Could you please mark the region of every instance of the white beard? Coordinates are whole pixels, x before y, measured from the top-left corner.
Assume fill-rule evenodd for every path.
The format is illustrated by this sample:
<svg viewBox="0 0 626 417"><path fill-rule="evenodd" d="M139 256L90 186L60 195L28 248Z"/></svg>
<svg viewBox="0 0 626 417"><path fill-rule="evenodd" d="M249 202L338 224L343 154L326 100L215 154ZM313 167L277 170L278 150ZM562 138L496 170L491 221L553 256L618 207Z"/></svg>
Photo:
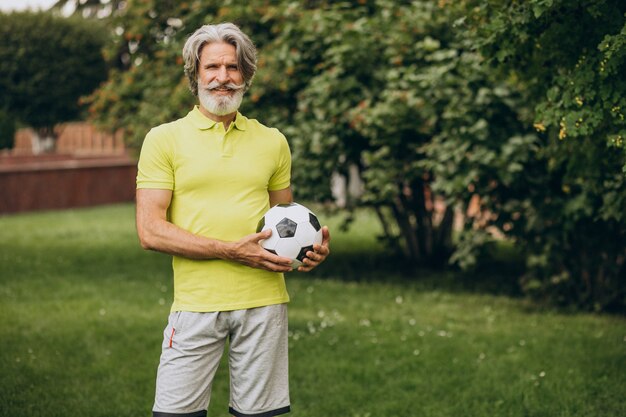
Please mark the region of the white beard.
<svg viewBox="0 0 626 417"><path fill-rule="evenodd" d="M238 85L230 83L222 85L214 81L214 82L202 87L199 81L198 97L201 104L207 111L217 116L224 116L236 112L241 104L244 93L244 84ZM230 89L233 93L230 95L220 96L212 94L212 90L224 86Z"/></svg>

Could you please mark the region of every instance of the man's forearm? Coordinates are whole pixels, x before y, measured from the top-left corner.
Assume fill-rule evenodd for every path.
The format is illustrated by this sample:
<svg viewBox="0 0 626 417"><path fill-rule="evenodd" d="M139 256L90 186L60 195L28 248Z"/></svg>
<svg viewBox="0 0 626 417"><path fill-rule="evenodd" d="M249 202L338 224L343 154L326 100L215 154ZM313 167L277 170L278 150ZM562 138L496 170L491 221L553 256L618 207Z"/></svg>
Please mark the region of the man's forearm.
<svg viewBox="0 0 626 417"><path fill-rule="evenodd" d="M229 249L230 243L193 234L165 220L157 219L144 224L139 231L140 243L144 249L152 250L178 256L194 259L225 259L230 258L229 253Z"/></svg>

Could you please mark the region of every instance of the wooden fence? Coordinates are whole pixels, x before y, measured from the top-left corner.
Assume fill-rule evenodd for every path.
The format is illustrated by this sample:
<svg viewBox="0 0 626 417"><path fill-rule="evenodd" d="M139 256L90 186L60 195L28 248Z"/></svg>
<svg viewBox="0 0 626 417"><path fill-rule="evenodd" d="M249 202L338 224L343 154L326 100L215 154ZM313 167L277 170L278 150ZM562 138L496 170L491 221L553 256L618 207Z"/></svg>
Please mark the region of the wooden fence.
<svg viewBox="0 0 626 417"><path fill-rule="evenodd" d="M126 154L121 133L107 134L99 132L86 123L69 123L58 127L60 133L55 153L35 155L36 147L32 145L33 132L29 129L22 129L16 133L14 150L0 154L0 214L14 213L28 211L72 208L134 201L135 191L136 161Z"/></svg>
<svg viewBox="0 0 626 417"><path fill-rule="evenodd" d="M110 133L98 131L93 125L83 122L70 122L57 125L55 130L58 137L56 145L56 153L61 154L70 154L75 156L114 155L124 155L126 151L123 140L123 133L121 130ZM14 140L14 148L9 152L13 155L31 155L39 153L34 138L35 132L29 128L25 128L17 130Z"/></svg>
<svg viewBox="0 0 626 417"><path fill-rule="evenodd" d="M133 201L135 190L136 163L127 158L102 158L98 159L81 159L0 165L0 214L39 210L72 208Z"/></svg>

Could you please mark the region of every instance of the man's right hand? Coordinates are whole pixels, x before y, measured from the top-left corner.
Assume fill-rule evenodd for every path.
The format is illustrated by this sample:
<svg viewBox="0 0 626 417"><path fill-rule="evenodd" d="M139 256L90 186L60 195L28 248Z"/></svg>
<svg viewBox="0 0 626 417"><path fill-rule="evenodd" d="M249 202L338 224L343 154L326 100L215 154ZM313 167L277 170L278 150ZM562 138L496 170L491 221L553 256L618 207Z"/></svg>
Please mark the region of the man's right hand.
<svg viewBox="0 0 626 417"><path fill-rule="evenodd" d="M272 232L268 229L259 233L255 233L247 236L229 245L230 246L227 257L231 260L254 268L258 268L276 272L288 272L292 270L291 259L273 254L265 249L260 244L261 240L269 238Z"/></svg>

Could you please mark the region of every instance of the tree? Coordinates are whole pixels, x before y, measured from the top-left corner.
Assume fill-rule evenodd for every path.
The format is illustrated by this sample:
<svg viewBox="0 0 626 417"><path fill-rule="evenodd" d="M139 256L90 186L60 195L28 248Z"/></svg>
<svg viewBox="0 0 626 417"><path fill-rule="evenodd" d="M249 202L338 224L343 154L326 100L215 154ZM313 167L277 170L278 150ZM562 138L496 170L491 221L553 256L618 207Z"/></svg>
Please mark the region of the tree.
<svg viewBox="0 0 626 417"><path fill-rule="evenodd" d="M25 12L0 15L0 85L3 101L1 107L21 123L33 127L39 137L45 140L53 146L55 137L54 126L59 123L75 119L79 116L81 108L79 98L90 93L106 78L106 66L102 53L105 37L99 27L79 19L70 19L55 17L50 14Z"/></svg>
<svg viewBox="0 0 626 417"><path fill-rule="evenodd" d="M626 3L616 0L583 1L534 0L522 2L491 1L473 9L464 22L468 25L467 36L473 40L498 78L506 80L523 97L524 109L518 112L521 123L537 128L535 138L528 143L514 175L494 177L489 184L477 185L484 209L497 215L489 220L516 242L526 255L528 269L521 283L529 293L562 304L571 304L594 309L623 309L626 304L626 150L623 140L626 130L623 110L626 106L626 32ZM461 145L453 138L448 138L453 146Z"/></svg>

